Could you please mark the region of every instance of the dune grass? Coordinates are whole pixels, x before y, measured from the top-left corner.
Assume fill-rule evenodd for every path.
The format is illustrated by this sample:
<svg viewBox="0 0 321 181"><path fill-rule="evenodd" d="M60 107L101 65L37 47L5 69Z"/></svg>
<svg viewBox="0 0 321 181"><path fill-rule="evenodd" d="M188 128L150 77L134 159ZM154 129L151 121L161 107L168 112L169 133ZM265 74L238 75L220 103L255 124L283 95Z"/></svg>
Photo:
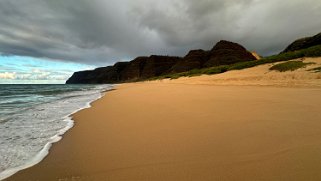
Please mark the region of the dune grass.
<svg viewBox="0 0 321 181"><path fill-rule="evenodd" d="M321 72L321 67L317 67L309 70L307 71L314 71L312 72L317 73Z"/></svg>
<svg viewBox="0 0 321 181"><path fill-rule="evenodd" d="M302 68L306 67L306 66L314 63L305 63L302 61L289 61L287 62L278 64L271 67L270 70L273 70L281 72L292 71Z"/></svg>
<svg viewBox="0 0 321 181"><path fill-rule="evenodd" d="M260 60L241 62L235 64L227 65L223 65L214 67L199 69L194 69L190 71L180 73L168 74L157 77L155 77L149 80L168 79L176 79L182 77L188 77L197 76L205 74L207 75L223 73L228 71L235 70L240 70L253 67L260 65L271 63L286 61L304 57L320 57L321 55L321 45L317 45L309 48L292 52L289 52L271 56L263 58ZM289 65L294 67L296 65Z"/></svg>

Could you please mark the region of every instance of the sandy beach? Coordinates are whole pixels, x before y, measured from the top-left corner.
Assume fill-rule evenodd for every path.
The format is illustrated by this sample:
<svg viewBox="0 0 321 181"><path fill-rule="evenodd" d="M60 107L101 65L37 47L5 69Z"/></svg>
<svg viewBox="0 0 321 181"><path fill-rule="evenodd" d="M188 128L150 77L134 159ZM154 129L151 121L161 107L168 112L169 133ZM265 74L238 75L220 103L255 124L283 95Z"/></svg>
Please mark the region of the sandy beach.
<svg viewBox="0 0 321 181"><path fill-rule="evenodd" d="M113 91L107 92L103 98L93 103L93 107L79 112L74 115L75 125L64 137L60 142L54 145L49 154L41 163L33 167L22 171L8 179L14 181L57 181L86 180L94 181L111 180L109 181L160 180L186 181L191 180L220 180L224 181L239 180L247 181L252 180L287 180L291 181L300 180L321 180L321 113L320 108L321 102L320 73L317 73L291 78L293 84L288 84L290 76L282 80L272 72L268 74L271 78L264 77L252 79L246 76L246 72L232 71L222 75L186 78L170 81L160 81L118 85ZM258 68L264 72L271 65L265 65ZM236 74L245 76L242 82ZM259 69L255 68L247 70L248 72ZM310 83L302 86L300 82ZM259 76L257 72L252 75ZM225 83L230 79L230 84Z"/></svg>
<svg viewBox="0 0 321 181"><path fill-rule="evenodd" d="M287 0L283 1L239 0L97 0L0 0L0 181L321 181L321 0Z"/></svg>

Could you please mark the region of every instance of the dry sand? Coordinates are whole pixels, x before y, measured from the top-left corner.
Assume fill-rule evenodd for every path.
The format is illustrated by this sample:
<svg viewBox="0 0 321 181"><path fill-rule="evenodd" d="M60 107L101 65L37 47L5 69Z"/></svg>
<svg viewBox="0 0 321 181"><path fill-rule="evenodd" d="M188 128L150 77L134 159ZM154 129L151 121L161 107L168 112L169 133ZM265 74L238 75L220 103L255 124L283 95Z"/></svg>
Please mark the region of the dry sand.
<svg viewBox="0 0 321 181"><path fill-rule="evenodd" d="M321 72L317 73L308 70L318 67L321 67L321 57L319 58L304 58L304 62L308 63L315 63L295 71L282 72L274 71L270 71L269 68L278 63L268 64L242 70L230 71L222 74L212 75L205 75L196 77L186 78L182 78L175 80L165 80L157 81L155 82L170 83L176 83L206 85L249 85L289 87L321 87ZM301 58L296 60L302 60Z"/></svg>
<svg viewBox="0 0 321 181"><path fill-rule="evenodd" d="M109 92L101 99L95 102L92 108L81 111L74 115L76 123L74 128L69 131L59 143L55 144L44 161L33 167L18 173L8 180L34 181L69 180L103 181L164 180L177 181L198 180L220 180L224 181L239 180L243 181L258 180L288 181L303 180L321 180L321 88L314 85L319 85L321 79L305 78L311 82L300 87L291 87L287 84L276 83L277 87L269 86L243 86L248 85L273 85L276 81L263 78L256 82L244 74L248 70L265 69L270 64L243 71L244 78L242 82L240 77L231 75L242 71L235 71L216 76L205 76L168 81L130 84L117 86L116 90ZM242 86L218 86L223 79ZM262 74L254 73L253 77L260 76ZM277 82L286 82L284 79Z"/></svg>

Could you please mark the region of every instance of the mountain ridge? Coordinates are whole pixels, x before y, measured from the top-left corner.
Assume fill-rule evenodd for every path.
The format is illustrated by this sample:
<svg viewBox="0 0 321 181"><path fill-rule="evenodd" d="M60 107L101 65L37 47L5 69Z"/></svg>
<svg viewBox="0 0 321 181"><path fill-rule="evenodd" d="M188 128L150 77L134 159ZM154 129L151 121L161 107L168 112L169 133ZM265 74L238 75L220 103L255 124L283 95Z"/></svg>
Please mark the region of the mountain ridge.
<svg viewBox="0 0 321 181"><path fill-rule="evenodd" d="M167 56L155 55L138 57L131 61L127 62L118 62L111 66L103 67L91 70L76 72L65 82L68 84L89 84L118 83L131 82L149 79L150 78L171 73L177 73L203 68L211 67L221 65L227 65L235 63L256 60L256 57L254 56L241 45L236 43L224 40L220 40L211 50L192 50L184 57Z"/></svg>
<svg viewBox="0 0 321 181"><path fill-rule="evenodd" d="M316 45L320 45L321 43L321 33L319 33L315 35L310 37L301 38L296 40L292 43L283 51L281 53L291 52L299 50L308 48Z"/></svg>

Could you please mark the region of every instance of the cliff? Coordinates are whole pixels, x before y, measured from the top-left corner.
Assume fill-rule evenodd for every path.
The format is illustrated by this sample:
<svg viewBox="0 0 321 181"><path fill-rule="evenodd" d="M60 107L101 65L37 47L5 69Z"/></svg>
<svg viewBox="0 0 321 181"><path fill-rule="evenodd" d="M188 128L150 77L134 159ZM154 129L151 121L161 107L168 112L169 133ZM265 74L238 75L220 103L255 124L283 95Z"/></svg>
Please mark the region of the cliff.
<svg viewBox="0 0 321 181"><path fill-rule="evenodd" d="M294 51L308 48L313 46L320 45L321 45L321 33L320 33L316 35L311 37L302 38L297 40L292 43L282 52L280 53L290 52Z"/></svg>
<svg viewBox="0 0 321 181"><path fill-rule="evenodd" d="M222 65L226 65L252 60L256 60L256 58L242 46L236 43L226 41L222 40L223 41L218 42L209 53L209 55L208 59L204 65L204 67L210 67Z"/></svg>
<svg viewBox="0 0 321 181"><path fill-rule="evenodd" d="M176 73L188 71L194 69L223 65L233 64L234 63L255 60L257 59L242 46L236 43L222 40L215 45L210 51L200 50L192 50L184 57L159 56L155 55L148 57L138 57L129 62L119 62L112 66L104 67L93 70L76 72L67 80L66 84L92 84L115 83L130 82L144 80L154 77L172 73Z"/></svg>

